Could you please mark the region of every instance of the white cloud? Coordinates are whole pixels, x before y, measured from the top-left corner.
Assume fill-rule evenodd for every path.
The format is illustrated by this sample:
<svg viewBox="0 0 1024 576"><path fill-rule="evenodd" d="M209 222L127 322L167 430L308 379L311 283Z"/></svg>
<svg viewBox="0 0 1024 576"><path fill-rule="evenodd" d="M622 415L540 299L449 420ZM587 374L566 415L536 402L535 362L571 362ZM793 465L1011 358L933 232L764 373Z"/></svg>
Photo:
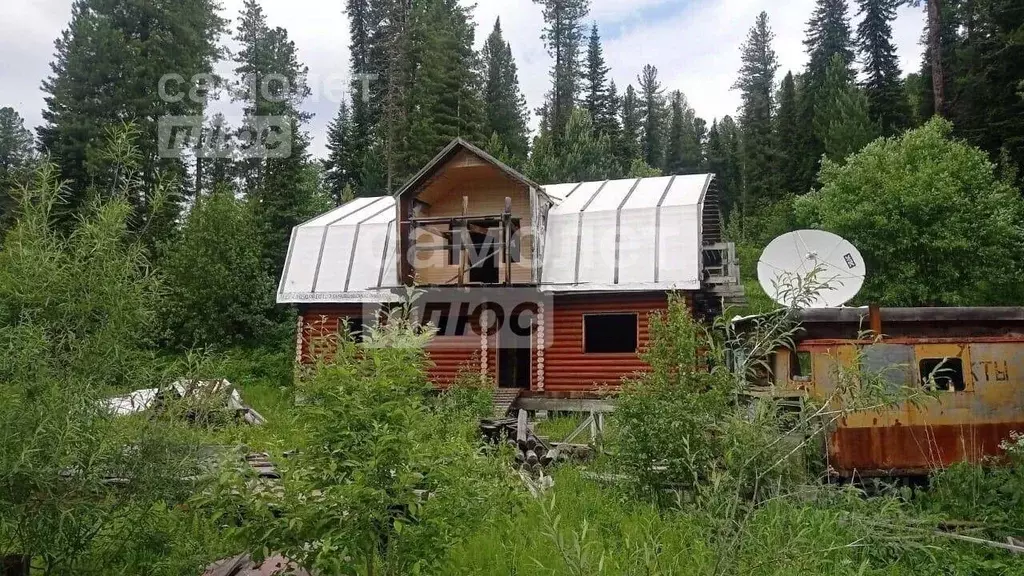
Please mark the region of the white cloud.
<svg viewBox="0 0 1024 576"><path fill-rule="evenodd" d="M740 94L730 89L739 66L739 47L758 12L767 10L776 35L775 48L782 66L779 77L788 69L799 70L807 60L801 40L814 0L691 0L593 0L591 16L605 32L605 54L619 89L632 82L646 62L658 66L665 88L682 90L698 114L707 119L736 113ZM314 138L313 153L324 154L324 130L337 110L337 94L332 94L348 76L348 26L340 0L262 0L270 25L286 27L308 69L314 94L304 107L315 115L309 129ZM0 69L0 106L15 105L31 127L40 124L44 97L38 86L48 74L54 41L69 21L71 0L5 0L0 8L0 56L5 64ZM540 105L549 86L550 59L540 39L543 24L541 7L530 0L477 0L474 15L477 25L477 46L481 46L498 16L518 64L520 80L531 111ZM918 69L922 50L918 42L923 25L923 8L901 8L893 31L904 72ZM232 31L243 0L225 0L224 16L232 19ZM462 0L466 6L474 4L474 0Z"/></svg>

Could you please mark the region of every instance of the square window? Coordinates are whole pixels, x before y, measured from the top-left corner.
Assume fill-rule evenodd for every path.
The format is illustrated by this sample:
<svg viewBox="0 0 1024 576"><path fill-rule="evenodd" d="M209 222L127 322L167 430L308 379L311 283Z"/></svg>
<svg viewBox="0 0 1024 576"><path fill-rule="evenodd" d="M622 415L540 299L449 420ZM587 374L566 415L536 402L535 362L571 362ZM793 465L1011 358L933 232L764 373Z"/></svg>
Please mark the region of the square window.
<svg viewBox="0 0 1024 576"><path fill-rule="evenodd" d="M638 318L636 313L629 314L607 314L585 315L583 319L584 327L584 353L636 353L638 344Z"/></svg>
<svg viewBox="0 0 1024 576"><path fill-rule="evenodd" d="M922 359L919 364L921 382L927 388L934 386L935 390L952 391L965 391L966 385L963 370L963 364L961 358L934 358L932 359Z"/></svg>
<svg viewBox="0 0 1024 576"><path fill-rule="evenodd" d="M812 373L811 370L811 356L809 351L793 351L790 356L790 374L791 380L798 381L810 381Z"/></svg>

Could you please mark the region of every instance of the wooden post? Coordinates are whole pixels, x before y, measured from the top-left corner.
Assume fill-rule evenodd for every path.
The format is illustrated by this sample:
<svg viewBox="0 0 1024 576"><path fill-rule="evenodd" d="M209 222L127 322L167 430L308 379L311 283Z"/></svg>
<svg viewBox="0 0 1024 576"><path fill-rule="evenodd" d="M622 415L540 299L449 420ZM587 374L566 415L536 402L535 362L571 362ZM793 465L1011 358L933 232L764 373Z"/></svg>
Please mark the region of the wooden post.
<svg viewBox="0 0 1024 576"><path fill-rule="evenodd" d="M502 216L503 245L504 255L505 281L505 285L511 285L512 281L511 268L511 197L505 197L505 201L504 210Z"/></svg>
<svg viewBox="0 0 1024 576"><path fill-rule="evenodd" d="M459 227L459 276L458 285L463 286L465 281L466 259L466 251L468 223L466 219L468 212L468 196L462 196L462 220Z"/></svg>

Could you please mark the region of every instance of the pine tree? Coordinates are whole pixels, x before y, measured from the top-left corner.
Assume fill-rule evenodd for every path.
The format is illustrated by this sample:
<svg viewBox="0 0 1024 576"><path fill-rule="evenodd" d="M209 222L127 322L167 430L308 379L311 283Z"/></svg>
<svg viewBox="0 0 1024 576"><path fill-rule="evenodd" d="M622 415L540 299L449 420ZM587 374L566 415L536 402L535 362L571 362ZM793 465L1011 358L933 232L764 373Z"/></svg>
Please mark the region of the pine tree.
<svg viewBox="0 0 1024 576"><path fill-rule="evenodd" d="M357 195L368 196L379 194L383 191L379 186L383 179L382 175L371 169L367 171L367 165L374 165L368 157L372 152L372 136L374 132L376 119L374 103L379 102L380 78L371 81L366 75L375 74L370 65L370 40L375 31L370 4L370 0L346 0L346 12L349 18L350 42L350 66L353 73L353 82L350 89L351 116L351 133L348 139L348 155L351 160L353 169L351 181Z"/></svg>
<svg viewBox="0 0 1024 576"><path fill-rule="evenodd" d="M741 185L741 180L739 158L739 132L731 117L725 116L721 122L714 120L708 133L707 156L707 169L716 175L721 204L723 212L727 214L733 213L738 204Z"/></svg>
<svg viewBox="0 0 1024 576"><path fill-rule="evenodd" d="M131 199L138 215L146 214L159 170L184 182L184 165L177 157L165 158L176 149L161 150L157 137L159 120L172 116L202 116L203 103L188 96L193 89L203 90L195 78L212 72L214 59L221 53L217 43L226 23L218 16L218 4L212 0L184 0L172 2L132 2L125 0L74 0L70 25L57 40L51 76L42 83L47 102L43 115L45 125L39 130L40 146L58 163L61 177L67 181L66 203L61 209L73 213L80 210L89 196L89 189L109 190L111 182L91 180L101 172L99 154L110 128L130 121L146 136L138 140L142 192ZM160 80L170 73L181 76L166 83ZM166 99L158 93L161 86L165 88Z"/></svg>
<svg viewBox="0 0 1024 576"><path fill-rule="evenodd" d="M412 51L419 57L409 89L408 137L402 140L408 150L401 174L403 180L412 175L430 160L451 140L460 137L482 145L486 140L484 133L484 113L477 56L473 48L474 28L468 9L455 0L426 0L414 10L412 26L413 34Z"/></svg>
<svg viewBox="0 0 1024 576"><path fill-rule="evenodd" d="M816 109L814 130L817 137L824 145L826 157L838 163L851 154L860 150L878 135L878 127L869 118L867 97L853 84L846 64L840 54L835 54L829 67Z"/></svg>
<svg viewBox="0 0 1024 576"><path fill-rule="evenodd" d="M803 163L800 156L801 132L799 112L799 97L797 91L796 82L792 73L788 72L783 79L779 93L779 102L774 123L774 144L777 182L781 193L798 194L804 193L802 170Z"/></svg>
<svg viewBox="0 0 1024 576"><path fill-rule="evenodd" d="M608 78L609 68L606 64L596 22L592 26L588 45L586 67L584 75L584 86L585 90L584 105L590 114L597 132L608 136L613 141L617 140L620 128L617 116L618 100L617 92L614 82L609 82Z"/></svg>
<svg viewBox="0 0 1024 576"><path fill-rule="evenodd" d="M592 181L611 177L614 163L608 136L597 134L587 111L578 107L572 114L560 140L562 151L556 150L549 134L540 135L536 140L527 173L534 179L541 183Z"/></svg>
<svg viewBox="0 0 1024 576"><path fill-rule="evenodd" d="M734 88L741 90L743 103L741 115L742 141L743 200L744 210L759 202L771 202L778 197L777 178L774 171L775 165L772 132L772 121L774 77L778 67L777 57L771 46L774 36L769 26L767 14L761 11L741 48L742 66Z"/></svg>
<svg viewBox="0 0 1024 576"><path fill-rule="evenodd" d="M643 130L641 140L642 157L647 164L653 167L663 167L665 154L662 123L665 114L664 105L663 89L659 80L657 68L649 64L644 66L641 74L638 78L641 94L641 113L643 120Z"/></svg>
<svg viewBox="0 0 1024 576"><path fill-rule="evenodd" d="M684 124L683 97L681 92L677 90L671 93L670 100L670 120L668 132L668 144L665 163L665 172L669 174L682 174L685 162L684 153Z"/></svg>
<svg viewBox="0 0 1024 576"><path fill-rule="evenodd" d="M632 85L628 85L622 99L621 112L622 129L620 139L617 148L619 165L622 170L629 170L634 160L642 157L641 135L643 127L643 117L638 96Z"/></svg>
<svg viewBox="0 0 1024 576"><path fill-rule="evenodd" d="M955 90L952 95L949 111L959 134L988 153L1012 172L1014 168L1006 163L1014 164L1020 179L1020 168L1024 168L1024 72L1024 10L1019 2L1008 0L979 0L971 5L975 11L968 15L965 37L959 50L962 54L961 63L956 67Z"/></svg>
<svg viewBox="0 0 1024 576"><path fill-rule="evenodd" d="M267 122L283 125L284 131L278 135L262 132L254 147L248 148L249 158L241 162L243 190L254 208L264 242L264 259L272 277L278 277L283 264L291 229L310 216L317 207L318 183L314 180L315 167L310 164L308 152L309 140L302 127L311 115L300 110L301 103L311 93L306 83L307 68L299 62L296 48L284 28L271 28L258 0L245 0L236 37L242 48L235 54L235 73L248 87L236 96L243 105L246 131L260 129ZM285 146L279 148L273 140L282 138Z"/></svg>
<svg viewBox="0 0 1024 576"><path fill-rule="evenodd" d="M545 26L542 38L554 63L551 73L552 85L550 108L550 128L555 137L556 146L559 139L577 102L581 76L579 59L583 36L582 21L589 11L589 0L533 0L543 6L543 14Z"/></svg>
<svg viewBox="0 0 1024 576"><path fill-rule="evenodd" d="M34 159L33 140L31 132L24 127L24 121L18 112L9 107L2 107L0 111L0 233L4 230L9 222L15 203L10 193L13 186L24 179L26 170Z"/></svg>
<svg viewBox="0 0 1024 576"><path fill-rule="evenodd" d="M871 118L881 126L882 134L886 136L893 135L909 126L909 104L904 96L898 59L892 40L891 22L895 19L897 0L858 0L862 19L857 29L857 39L864 63L865 80L863 84L868 99Z"/></svg>
<svg viewBox="0 0 1024 576"><path fill-rule="evenodd" d="M824 85L828 67L834 55L838 54L846 66L848 74L852 75L851 65L854 59L853 43L848 15L848 0L816 0L815 8L809 21L804 42L810 59L803 77L803 86L800 92L800 115L801 139L800 156L803 160L802 179L799 190L810 189L816 178L820 158L824 151L824 145L814 131L816 105Z"/></svg>
<svg viewBox="0 0 1024 576"><path fill-rule="evenodd" d="M347 102L342 101L336 116L328 126L327 133L327 141L328 157L323 162L325 181L329 194L336 205L342 204L342 198L346 194L346 190L353 191L358 167L354 160L350 146L352 139L353 125Z"/></svg>
<svg viewBox="0 0 1024 576"><path fill-rule="evenodd" d="M482 51L484 71L484 105L486 116L483 134L499 138L508 155L509 164L514 167L520 167L525 163L528 153L528 112L525 98L520 89L517 68L509 45L503 37L499 18Z"/></svg>

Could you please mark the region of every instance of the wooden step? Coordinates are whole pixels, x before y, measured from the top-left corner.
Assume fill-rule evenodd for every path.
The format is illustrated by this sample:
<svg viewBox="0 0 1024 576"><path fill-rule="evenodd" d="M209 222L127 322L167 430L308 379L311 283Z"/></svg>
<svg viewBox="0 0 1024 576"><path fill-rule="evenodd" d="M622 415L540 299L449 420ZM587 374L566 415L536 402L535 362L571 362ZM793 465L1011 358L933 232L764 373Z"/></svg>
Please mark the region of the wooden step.
<svg viewBox="0 0 1024 576"><path fill-rule="evenodd" d="M500 388L495 390L493 400L494 414L495 418L502 418L506 416L512 406L519 397L521 389Z"/></svg>

